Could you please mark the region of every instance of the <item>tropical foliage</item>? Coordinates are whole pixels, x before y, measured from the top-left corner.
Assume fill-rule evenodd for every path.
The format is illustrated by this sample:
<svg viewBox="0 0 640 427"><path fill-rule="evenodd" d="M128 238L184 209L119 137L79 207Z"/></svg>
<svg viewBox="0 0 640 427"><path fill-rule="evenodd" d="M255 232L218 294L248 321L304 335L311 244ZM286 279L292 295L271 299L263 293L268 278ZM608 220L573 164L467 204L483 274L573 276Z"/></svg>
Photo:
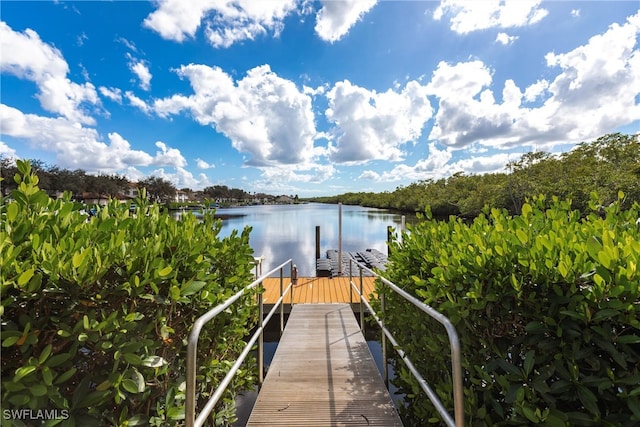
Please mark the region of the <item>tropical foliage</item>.
<svg viewBox="0 0 640 427"><path fill-rule="evenodd" d="M620 191L616 200L603 202L594 195L585 203L590 213L585 217L568 202L540 197L522 205L520 215L512 216L504 209L488 209L470 222L453 217L446 221L436 221L428 214L393 244L385 276L451 319L457 329L462 347L464 379L464 409L468 426L515 425L578 426L638 426L640 422L640 204L634 203L626 210L626 196ZM449 411L453 413L449 347L445 330L436 321L420 320L425 317L378 284L377 291L386 295L385 323L397 337L400 344L438 394ZM409 425L442 424L439 416L402 364L397 363L398 385L405 392L409 410L404 414Z"/></svg>
<svg viewBox="0 0 640 427"><path fill-rule="evenodd" d="M88 217L75 210L67 194L64 199L53 200L38 187L38 179L27 162L19 162L12 199L2 198L0 241L1 343L2 409L55 409L68 411L67 425L176 425L184 418L186 338L195 319L236 292L251 281L252 250L249 245L249 228L225 238L220 238L221 223L209 212L199 219L185 214L180 222L160 213L158 206L146 204L145 198L136 199L136 213L114 202L100 209L96 216ZM205 328L199 342L198 397L206 400L244 346L243 340L256 318L253 295L247 295ZM221 425L234 418L233 396L238 388L244 389L253 385L254 371L242 370L216 410L217 424Z"/></svg>

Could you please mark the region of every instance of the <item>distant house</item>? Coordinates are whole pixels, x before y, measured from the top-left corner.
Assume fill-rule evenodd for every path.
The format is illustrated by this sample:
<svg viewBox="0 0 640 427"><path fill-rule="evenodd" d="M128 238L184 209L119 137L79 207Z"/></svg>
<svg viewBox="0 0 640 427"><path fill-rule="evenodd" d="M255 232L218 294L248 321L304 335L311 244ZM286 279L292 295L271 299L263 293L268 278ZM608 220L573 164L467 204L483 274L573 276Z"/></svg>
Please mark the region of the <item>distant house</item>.
<svg viewBox="0 0 640 427"><path fill-rule="evenodd" d="M105 195L100 195L96 193L88 192L82 192L82 200L85 204L90 205L107 205L109 201L109 196Z"/></svg>
<svg viewBox="0 0 640 427"><path fill-rule="evenodd" d="M281 195L276 198L275 201L278 204L292 204L294 203L294 199L285 195Z"/></svg>
<svg viewBox="0 0 640 427"><path fill-rule="evenodd" d="M104 194L102 195L96 193L88 192L84 192L82 195L82 201L87 205L98 205L103 206L108 204L110 200L114 198L118 200L122 203L129 203L133 198L123 194L119 194L114 197L113 196Z"/></svg>
<svg viewBox="0 0 640 427"><path fill-rule="evenodd" d="M120 193L123 195L131 199L133 199L139 197L139 195L138 184L136 183L128 182L126 190Z"/></svg>
<svg viewBox="0 0 640 427"><path fill-rule="evenodd" d="M269 204L272 202L272 198L268 197L253 197L251 200L251 204L256 205L264 205Z"/></svg>
<svg viewBox="0 0 640 427"><path fill-rule="evenodd" d="M178 190L175 195L174 200L175 202L180 203L185 203L189 201L190 199L189 195L188 193L181 190Z"/></svg>

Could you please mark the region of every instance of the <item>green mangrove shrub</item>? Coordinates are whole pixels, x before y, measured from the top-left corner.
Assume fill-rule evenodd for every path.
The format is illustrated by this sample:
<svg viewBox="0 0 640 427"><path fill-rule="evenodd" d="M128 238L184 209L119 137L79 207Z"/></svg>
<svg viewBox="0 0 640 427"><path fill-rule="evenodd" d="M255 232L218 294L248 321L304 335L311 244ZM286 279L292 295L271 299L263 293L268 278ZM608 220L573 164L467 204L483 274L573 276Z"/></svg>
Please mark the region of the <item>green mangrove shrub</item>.
<svg viewBox="0 0 640 427"><path fill-rule="evenodd" d="M576 426L638 426L640 422L640 211L637 202L628 210L621 209L622 192L618 201L605 208L591 200L592 213L583 218L567 201L537 199L523 205L521 215L512 217L505 210L490 209L470 223L452 217L447 221L433 221L428 214L392 245L389 265L385 276L451 319L457 329L462 346L464 381L464 408L467 426L515 425ZM378 284L377 291L386 295L386 324L399 337L398 341L452 413L453 409L449 346L445 331L440 325L407 308L407 304ZM410 425L442 424L440 417L401 363L396 363L400 387L406 394L407 405L402 414Z"/></svg>
<svg viewBox="0 0 640 427"><path fill-rule="evenodd" d="M252 280L249 229L220 238L221 222L207 212L200 220L186 214L178 221L160 212L157 206L147 204L143 198L136 200L136 213L114 201L90 217L76 210L68 197L53 201L41 190L28 162L18 162L17 189L2 204L0 235L1 361L3 425L21 423L6 416L26 409L61 414L56 420L48 420L45 425L177 425L184 419L186 339L196 318L238 291ZM248 295L204 329L199 342L198 396L201 407L243 348L243 339L256 319L253 295ZM250 388L256 376L252 369L240 372L216 411L215 425L220 425L234 419L233 390Z"/></svg>

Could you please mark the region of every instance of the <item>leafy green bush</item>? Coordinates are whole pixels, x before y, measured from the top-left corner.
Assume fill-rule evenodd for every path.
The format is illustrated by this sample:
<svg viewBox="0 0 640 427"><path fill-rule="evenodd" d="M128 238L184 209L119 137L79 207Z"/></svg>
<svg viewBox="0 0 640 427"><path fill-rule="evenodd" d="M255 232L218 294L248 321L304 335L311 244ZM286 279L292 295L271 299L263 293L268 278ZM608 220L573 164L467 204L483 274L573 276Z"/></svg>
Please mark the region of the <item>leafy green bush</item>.
<svg viewBox="0 0 640 427"><path fill-rule="evenodd" d="M627 426L640 425L640 206L636 203L628 211L619 208L624 195L620 193L618 201L604 208L591 201L592 213L584 218L570 207L572 203L539 199L523 206L521 216L511 217L504 211L492 209L468 224L452 217L447 223L426 219L412 227L400 243L394 243L385 276L450 318L458 331L462 347L466 423L476 426L539 424L551 426ZM377 291L387 294L386 323L399 336L398 340L452 413L453 409L448 342L443 327L423 319L379 285ZM408 409L404 415L411 425L440 424L439 417L408 372L398 364L400 386L407 393Z"/></svg>
<svg viewBox="0 0 640 427"><path fill-rule="evenodd" d="M221 222L208 213L200 220L187 214L178 222L141 199L136 200L137 213L115 202L101 208L93 218L80 214L68 199L53 200L37 187L38 181L27 162L18 162L17 187L10 200L3 200L0 233L2 336L2 409L55 409L69 411L65 425L174 425L184 418L186 338L195 319L236 292L251 281L249 228L225 238L219 238ZM205 400L244 346L243 340L258 314L251 308L254 296L248 295L204 330L199 342L198 397ZM253 382L255 372L243 369L217 411L217 424L235 417L232 402L233 391Z"/></svg>

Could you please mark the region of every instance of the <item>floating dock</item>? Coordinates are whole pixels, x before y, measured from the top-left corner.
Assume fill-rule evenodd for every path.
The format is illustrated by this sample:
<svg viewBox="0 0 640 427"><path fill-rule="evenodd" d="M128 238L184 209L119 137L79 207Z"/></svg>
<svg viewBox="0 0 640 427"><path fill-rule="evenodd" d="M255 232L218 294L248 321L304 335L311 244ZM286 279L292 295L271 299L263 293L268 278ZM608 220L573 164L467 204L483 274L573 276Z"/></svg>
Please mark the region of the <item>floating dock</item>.
<svg viewBox="0 0 640 427"><path fill-rule="evenodd" d="M316 258L316 277L331 277L348 275L349 269L350 261L355 261L371 269L384 270L387 262L387 256L376 249L367 249L363 251L344 251L340 254L338 250L332 249L326 251L326 258ZM371 274L365 271L366 276Z"/></svg>
<svg viewBox="0 0 640 427"><path fill-rule="evenodd" d="M351 308L348 304L300 304L294 305L283 335L258 396L247 426L372 426L403 426L394 405L374 362Z"/></svg>

